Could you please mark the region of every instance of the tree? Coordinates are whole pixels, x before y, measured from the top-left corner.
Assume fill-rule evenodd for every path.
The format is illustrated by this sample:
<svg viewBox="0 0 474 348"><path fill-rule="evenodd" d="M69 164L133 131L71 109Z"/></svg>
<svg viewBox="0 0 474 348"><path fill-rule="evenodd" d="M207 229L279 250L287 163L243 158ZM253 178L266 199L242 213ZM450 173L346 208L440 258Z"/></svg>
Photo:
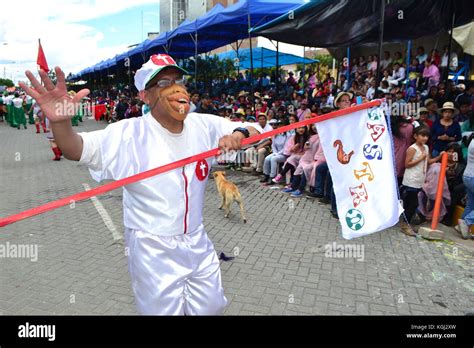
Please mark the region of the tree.
<svg viewBox="0 0 474 348"><path fill-rule="evenodd" d="M6 79L0 78L0 86L13 87L14 85L13 81L10 79Z"/></svg>
<svg viewBox="0 0 474 348"><path fill-rule="evenodd" d="M318 63L306 64L305 69L306 74L310 70L314 71L318 80L322 81L326 78L326 74L332 72L332 67L333 57L330 55L316 55L312 58L320 61ZM297 67L298 70L302 71L303 67L303 64L298 64Z"/></svg>

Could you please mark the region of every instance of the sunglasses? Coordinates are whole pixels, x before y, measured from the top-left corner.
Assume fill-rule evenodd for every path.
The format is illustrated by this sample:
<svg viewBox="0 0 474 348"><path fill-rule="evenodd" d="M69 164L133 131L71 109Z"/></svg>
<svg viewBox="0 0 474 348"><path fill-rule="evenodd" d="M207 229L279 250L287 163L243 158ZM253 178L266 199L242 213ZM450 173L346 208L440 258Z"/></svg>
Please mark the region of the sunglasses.
<svg viewBox="0 0 474 348"><path fill-rule="evenodd" d="M172 80L168 79L163 79L159 80L155 83L151 84L148 86L147 85L147 89L154 87L165 88L170 86L174 84L183 85L184 85L185 81L185 79L186 78L182 77L179 79Z"/></svg>

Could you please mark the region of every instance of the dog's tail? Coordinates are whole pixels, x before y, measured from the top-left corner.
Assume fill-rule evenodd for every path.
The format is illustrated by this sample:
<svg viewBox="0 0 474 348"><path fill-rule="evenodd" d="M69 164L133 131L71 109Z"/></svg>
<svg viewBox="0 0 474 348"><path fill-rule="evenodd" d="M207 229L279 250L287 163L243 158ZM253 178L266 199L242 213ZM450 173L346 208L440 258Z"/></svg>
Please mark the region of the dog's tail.
<svg viewBox="0 0 474 348"><path fill-rule="evenodd" d="M240 208L241 216L244 223L248 222L247 221L245 215L243 204L243 200L242 199L239 191L236 191L234 194L234 200L239 204Z"/></svg>

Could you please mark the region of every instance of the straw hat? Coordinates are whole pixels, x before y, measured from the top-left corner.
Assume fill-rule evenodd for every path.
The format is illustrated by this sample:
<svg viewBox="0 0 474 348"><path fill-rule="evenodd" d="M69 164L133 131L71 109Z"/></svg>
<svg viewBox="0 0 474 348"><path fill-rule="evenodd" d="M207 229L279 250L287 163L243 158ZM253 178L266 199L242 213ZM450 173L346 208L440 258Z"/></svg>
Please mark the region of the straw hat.
<svg viewBox="0 0 474 348"><path fill-rule="evenodd" d="M255 98L261 99L260 93L259 92L255 92L254 95Z"/></svg>
<svg viewBox="0 0 474 348"><path fill-rule="evenodd" d="M458 110L453 106L455 105L451 102L445 102L443 105L442 109L441 107L441 112L443 112L445 110L453 110L451 111L455 112Z"/></svg>
<svg viewBox="0 0 474 348"><path fill-rule="evenodd" d="M421 107L417 110L419 111L414 115L413 116L414 119L417 120L419 119L421 114L424 113L429 113L429 112L425 107Z"/></svg>
<svg viewBox="0 0 474 348"><path fill-rule="evenodd" d="M247 92L243 91L241 91L240 93L239 91L238 98L242 97L246 97L247 96Z"/></svg>
<svg viewBox="0 0 474 348"><path fill-rule="evenodd" d="M351 99L353 98L353 94L349 92L341 91L343 92L339 92L334 100L333 104L335 108L336 106L337 108L337 104L342 96L345 95L349 96L350 100Z"/></svg>
<svg viewBox="0 0 474 348"><path fill-rule="evenodd" d="M435 102L433 99L429 98L424 101L424 106L426 107L433 102Z"/></svg>

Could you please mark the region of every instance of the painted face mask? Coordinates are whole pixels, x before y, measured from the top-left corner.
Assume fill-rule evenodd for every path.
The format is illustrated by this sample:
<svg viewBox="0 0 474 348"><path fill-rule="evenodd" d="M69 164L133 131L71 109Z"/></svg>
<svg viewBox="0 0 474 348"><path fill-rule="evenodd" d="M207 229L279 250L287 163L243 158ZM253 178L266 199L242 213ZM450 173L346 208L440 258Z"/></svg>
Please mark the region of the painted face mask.
<svg viewBox="0 0 474 348"><path fill-rule="evenodd" d="M189 112L190 108L190 97L186 89L182 86L175 84L159 91L158 97L157 101L161 102L164 108L169 115L178 121L183 121L186 117Z"/></svg>

